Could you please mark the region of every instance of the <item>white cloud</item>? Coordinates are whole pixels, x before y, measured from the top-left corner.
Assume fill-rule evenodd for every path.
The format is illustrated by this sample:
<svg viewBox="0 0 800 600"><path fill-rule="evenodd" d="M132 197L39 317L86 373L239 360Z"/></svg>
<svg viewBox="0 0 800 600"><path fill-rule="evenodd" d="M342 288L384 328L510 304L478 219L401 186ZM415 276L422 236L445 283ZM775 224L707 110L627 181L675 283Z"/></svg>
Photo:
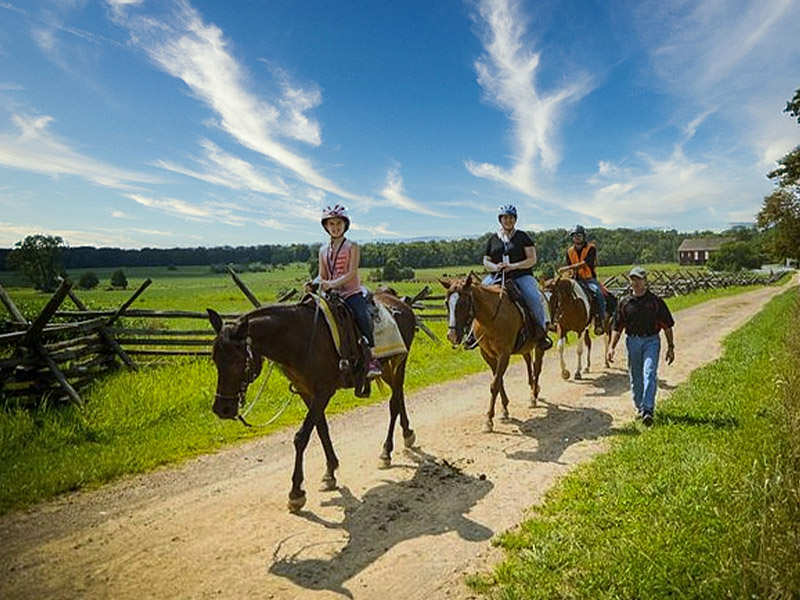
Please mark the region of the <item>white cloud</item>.
<svg viewBox="0 0 800 600"><path fill-rule="evenodd" d="M141 205L174 216L196 221L219 222L230 225L239 226L245 225L248 220L243 216L235 214L230 208L220 207L207 203L200 205L191 203L175 198L153 198L138 194L128 194L129 198Z"/></svg>
<svg viewBox="0 0 800 600"><path fill-rule="evenodd" d="M119 210L114 210L110 215L114 218L131 219L134 217L133 216L129 214Z"/></svg>
<svg viewBox="0 0 800 600"><path fill-rule="evenodd" d="M134 238L127 234L127 230L113 229L80 230L72 229L58 229L44 228L38 225L17 224L0 221L0 245L9 247L28 236L38 234L58 236L62 238L67 245L74 246L91 246L136 247L141 246L142 241ZM154 232L142 232L151 234Z"/></svg>
<svg viewBox="0 0 800 600"><path fill-rule="evenodd" d="M126 6L118 1L111 4L116 22L129 29L134 43L145 51L154 63L167 73L183 81L201 102L206 104L219 118L217 125L244 146L270 159L305 183L345 198L356 200L360 198L346 191L318 172L307 158L290 150L279 138L287 138L315 145L320 144L319 124L304 113L320 103L321 97L317 88L303 89L289 83L285 76L279 80L284 95L272 101L267 101L246 89L247 74L230 52L222 31L214 25L204 23L200 14L184 0L176 0L174 13L166 19L155 19L145 15L137 16L129 12Z"/></svg>
<svg viewBox="0 0 800 600"><path fill-rule="evenodd" d="M607 226L643 226L660 227L669 226L695 211L703 212L703 217L711 221L711 215L723 223L741 219L732 217L750 209L758 199L742 182L748 178L748 174L736 173L726 165L690 160L678 146L668 157L661 160L641 154L637 166L624 168L605 162L599 163L597 173L588 182L591 187L590 198L565 202L566 206ZM690 226L696 228L704 228L706 223L694 222Z"/></svg>
<svg viewBox="0 0 800 600"><path fill-rule="evenodd" d="M399 167L394 167L388 170L386 184L384 188L381 192L381 196L389 202L393 206L412 212L433 216L442 217L447 216L429 209L406 195L403 185L403 180L399 173Z"/></svg>
<svg viewBox="0 0 800 600"><path fill-rule="evenodd" d="M261 173L250 163L224 151L211 141L204 138L200 143L205 153L205 158L198 158L194 160L203 167L202 171L193 170L164 160L156 161L156 165L164 169L235 190L246 190L270 195L289 196L290 191L287 185L279 178L273 180Z"/></svg>
<svg viewBox="0 0 800 600"><path fill-rule="evenodd" d="M137 183L156 183L157 179L144 174L118 168L80 153L65 142L59 140L47 130L54 118L48 116L35 117L21 114L14 114L12 120L18 131L18 135L8 134L0 134L0 165L52 176L72 175L81 177L99 186L132 191Z"/></svg>
<svg viewBox="0 0 800 600"><path fill-rule="evenodd" d="M508 114L510 120L514 146L513 153L514 165L510 168L469 160L465 162L467 169L475 176L494 180L531 197L539 197L538 174L539 168L553 170L561 158L556 141L557 131L563 110L589 92L592 83L588 76L580 76L549 93L540 93L536 81L541 55L532 50L532 44L526 40L525 18L517 4L510 0L482 0L479 5L479 16L485 53L475 64L479 82L487 100Z"/></svg>

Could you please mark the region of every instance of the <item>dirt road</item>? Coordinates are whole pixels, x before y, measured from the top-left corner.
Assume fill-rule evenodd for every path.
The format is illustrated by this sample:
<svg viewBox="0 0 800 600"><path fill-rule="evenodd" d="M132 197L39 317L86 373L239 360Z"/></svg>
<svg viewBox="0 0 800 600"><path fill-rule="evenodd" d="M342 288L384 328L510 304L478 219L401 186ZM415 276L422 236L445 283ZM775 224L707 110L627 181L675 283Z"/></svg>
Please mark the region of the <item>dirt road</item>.
<svg viewBox="0 0 800 600"><path fill-rule="evenodd" d="M469 598L463 574L485 570L500 556L490 545L490 538L521 521L527 507L540 501L553 482L577 464L604 450L613 433L633 416L621 343L615 369L594 368L582 382L561 381L555 351L548 352L542 379L543 401L537 409L529 409L522 363L515 363L506 379L511 401L511 422L496 424L494 434L481 433L488 397L488 372L415 392L407 400L419 448L396 452L393 468L378 471L378 458L389 410L383 403L332 419L331 432L341 463L338 491L317 491L325 463L316 436L311 441L306 468L308 503L299 515L287 513L286 504L293 453L290 431L88 493L82 493L0 519L0 598L342 598ZM676 364L660 367L660 400L694 369L719 356L721 338L743 324L781 289L761 288L741 295L706 303L676 314ZM574 349L568 349L568 367L574 368ZM594 351L595 365L602 365L601 352Z"/></svg>

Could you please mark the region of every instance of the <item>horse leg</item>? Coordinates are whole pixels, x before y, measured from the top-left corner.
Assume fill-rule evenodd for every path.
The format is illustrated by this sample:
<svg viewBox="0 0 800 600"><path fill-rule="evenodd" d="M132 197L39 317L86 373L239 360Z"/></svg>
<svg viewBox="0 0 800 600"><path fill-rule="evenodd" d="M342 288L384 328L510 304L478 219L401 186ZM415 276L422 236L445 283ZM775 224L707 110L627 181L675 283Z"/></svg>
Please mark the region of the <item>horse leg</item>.
<svg viewBox="0 0 800 600"><path fill-rule="evenodd" d="M586 367L585 372L590 372L591 362L591 351L592 343L588 328L584 334L584 336L586 347Z"/></svg>
<svg viewBox="0 0 800 600"><path fill-rule="evenodd" d="M610 326L610 320L606 327L606 332L603 337L604 341L604 364L605 368L610 368L611 366L608 360L608 352L610 344L611 335Z"/></svg>
<svg viewBox="0 0 800 600"><path fill-rule="evenodd" d="M317 431L326 456L326 471L322 481L322 491L331 491L337 489L337 484L335 475L335 471L339 466L339 462L334 450L330 436L324 408L317 418L316 427Z"/></svg>
<svg viewBox="0 0 800 600"><path fill-rule="evenodd" d="M405 356L399 365L392 365L392 369L384 370L384 380L390 385L392 392L389 404L390 416L388 432L380 457L379 468L388 468L391 464L391 454L393 450L394 429L398 415L404 435L404 443L406 447L412 447L415 441L414 432L410 428L405 406L403 389L405 370Z"/></svg>
<svg viewBox="0 0 800 600"><path fill-rule="evenodd" d="M534 378L532 366L532 360L530 352L522 353L525 361L528 381L528 385L530 390L530 408L536 408L538 393L538 383Z"/></svg>
<svg viewBox="0 0 800 600"><path fill-rule="evenodd" d="M312 402L308 412L300 428L296 433L294 437L295 457L295 462L292 477L292 487L289 494L289 498L288 507L291 512L298 512L304 505L306 501L306 492L302 489L303 477L303 456L315 424L316 415Z"/></svg>
<svg viewBox="0 0 800 600"><path fill-rule="evenodd" d="M534 351L533 378L533 390L534 396L532 404L535 407L540 392L539 379L542 370L544 350L538 347L536 347Z"/></svg>
<svg viewBox="0 0 800 600"><path fill-rule="evenodd" d="M503 378L509 362L509 355L502 355L496 358L496 364L493 382L490 388L491 394L489 409L487 413L487 420L483 432L488 433L493 431L493 420L495 412L495 408L496 398L503 386Z"/></svg>
<svg viewBox="0 0 800 600"><path fill-rule="evenodd" d="M582 380L582 375L581 371L584 345L583 333L578 335L576 352L577 360L577 368L574 374L574 380Z"/></svg>
<svg viewBox="0 0 800 600"><path fill-rule="evenodd" d="M570 378L570 372L567 370L564 357L564 351L566 343L566 333L562 333L559 338L557 344L562 379L567 380Z"/></svg>

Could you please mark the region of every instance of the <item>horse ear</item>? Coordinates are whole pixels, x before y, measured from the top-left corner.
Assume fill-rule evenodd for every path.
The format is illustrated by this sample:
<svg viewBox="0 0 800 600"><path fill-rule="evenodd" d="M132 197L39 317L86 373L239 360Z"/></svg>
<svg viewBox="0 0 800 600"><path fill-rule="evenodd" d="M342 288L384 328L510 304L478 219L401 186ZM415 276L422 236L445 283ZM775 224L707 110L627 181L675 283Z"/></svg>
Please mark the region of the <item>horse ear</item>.
<svg viewBox="0 0 800 600"><path fill-rule="evenodd" d="M217 334L219 334L221 330L223 325L223 321L221 317L217 312L210 308L207 308L207 313L212 326Z"/></svg>
<svg viewBox="0 0 800 600"><path fill-rule="evenodd" d="M242 338L247 337L249 330L249 319L245 315L237 325L233 335L234 338Z"/></svg>
<svg viewBox="0 0 800 600"><path fill-rule="evenodd" d="M451 280L439 278L438 281L446 290L449 290L452 284Z"/></svg>
<svg viewBox="0 0 800 600"><path fill-rule="evenodd" d="M470 287L473 282L473 279L476 278L474 272L470 271L464 283L464 288L466 288Z"/></svg>

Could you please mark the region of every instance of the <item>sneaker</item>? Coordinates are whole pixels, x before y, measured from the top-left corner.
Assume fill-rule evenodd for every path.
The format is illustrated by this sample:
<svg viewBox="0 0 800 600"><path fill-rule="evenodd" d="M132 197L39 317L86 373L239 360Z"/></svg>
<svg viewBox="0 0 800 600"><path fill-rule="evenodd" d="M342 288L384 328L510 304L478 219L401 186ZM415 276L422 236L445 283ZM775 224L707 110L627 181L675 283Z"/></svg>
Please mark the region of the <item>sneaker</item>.
<svg viewBox="0 0 800 600"><path fill-rule="evenodd" d="M654 418L652 413L643 413L642 418L642 422L645 426L649 427L653 425Z"/></svg>
<svg viewBox="0 0 800 600"><path fill-rule="evenodd" d="M545 335L542 339L540 339L538 343L538 347L544 351L545 351L553 347L553 343L549 336Z"/></svg>
<svg viewBox="0 0 800 600"><path fill-rule="evenodd" d="M368 365L367 378L372 379L382 376L382 368L380 363L377 358L373 358Z"/></svg>

